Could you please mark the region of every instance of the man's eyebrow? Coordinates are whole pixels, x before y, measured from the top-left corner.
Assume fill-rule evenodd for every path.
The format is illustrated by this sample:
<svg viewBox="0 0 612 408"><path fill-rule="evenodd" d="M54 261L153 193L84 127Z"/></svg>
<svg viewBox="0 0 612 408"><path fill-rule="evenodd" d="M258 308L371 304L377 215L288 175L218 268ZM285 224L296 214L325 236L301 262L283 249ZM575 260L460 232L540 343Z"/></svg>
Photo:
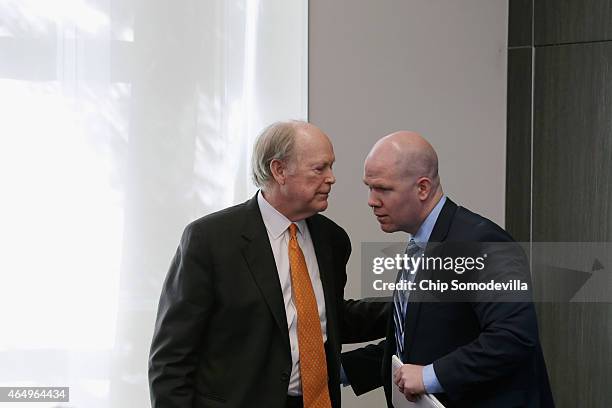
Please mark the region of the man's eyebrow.
<svg viewBox="0 0 612 408"><path fill-rule="evenodd" d="M365 183L368 187L380 189L389 189L390 187L390 185L384 182L377 181L373 181L369 183L366 182L364 178L364 185Z"/></svg>
<svg viewBox="0 0 612 408"><path fill-rule="evenodd" d="M310 163L312 165L331 165L335 163L335 160L314 159L313 159Z"/></svg>

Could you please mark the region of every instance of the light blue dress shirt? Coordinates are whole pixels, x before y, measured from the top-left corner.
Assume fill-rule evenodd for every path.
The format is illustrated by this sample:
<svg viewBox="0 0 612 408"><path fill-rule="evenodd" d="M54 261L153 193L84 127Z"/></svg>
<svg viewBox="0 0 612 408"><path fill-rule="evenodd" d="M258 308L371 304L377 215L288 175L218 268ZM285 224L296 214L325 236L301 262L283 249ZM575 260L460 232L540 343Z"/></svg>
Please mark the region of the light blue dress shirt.
<svg viewBox="0 0 612 408"><path fill-rule="evenodd" d="M446 201L446 196L442 196L440 200L430 213L422 224L417 232L413 237L416 242L421 248L424 251L440 213ZM432 363L423 368L423 382L427 393L439 393L444 392L443 388L439 382Z"/></svg>

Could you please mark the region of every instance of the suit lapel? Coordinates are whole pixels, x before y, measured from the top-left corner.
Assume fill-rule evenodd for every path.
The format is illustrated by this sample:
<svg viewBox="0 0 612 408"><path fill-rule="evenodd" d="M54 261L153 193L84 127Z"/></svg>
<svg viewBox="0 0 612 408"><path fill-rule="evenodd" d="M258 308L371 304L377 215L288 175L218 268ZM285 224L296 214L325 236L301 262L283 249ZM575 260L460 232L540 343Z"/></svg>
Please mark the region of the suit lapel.
<svg viewBox="0 0 612 408"><path fill-rule="evenodd" d="M242 252L249 269L280 330L289 348L289 336L283 297L275 261L266 230L257 201L257 195L246 203L247 214L243 231L243 236L245 243Z"/></svg>
<svg viewBox="0 0 612 408"><path fill-rule="evenodd" d="M335 341L335 333L333 329L337 320L334 280L333 277L333 260L331 246L331 242L329 242L329 237L325 235L319 221L316 216L306 219L309 231L313 244L318 264L320 277L324 294L327 322L327 329L328 337L330 337Z"/></svg>
<svg viewBox="0 0 612 408"><path fill-rule="evenodd" d="M446 201L440 212L429 239L429 243L439 243L445 241L454 216L458 206L447 197ZM410 351L411 343L410 339L414 338L415 332L418 322L422 301L419 297L418 291L413 294L417 296L410 295L404 329L404 345L405 355L408 356ZM416 277L416 282L431 278L425 270L423 273L419 271ZM432 256L432 248L428 245L425 252L426 257Z"/></svg>

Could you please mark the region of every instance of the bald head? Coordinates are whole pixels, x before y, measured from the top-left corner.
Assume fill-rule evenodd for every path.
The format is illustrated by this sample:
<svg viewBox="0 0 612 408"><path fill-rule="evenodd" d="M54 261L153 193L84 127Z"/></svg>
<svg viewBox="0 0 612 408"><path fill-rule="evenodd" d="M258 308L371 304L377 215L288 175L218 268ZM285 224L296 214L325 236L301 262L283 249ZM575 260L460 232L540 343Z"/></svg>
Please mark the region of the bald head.
<svg viewBox="0 0 612 408"><path fill-rule="evenodd" d="M437 155L430 143L417 133L409 131L398 131L384 137L375 144L366 158L364 169L364 182L370 189L368 203L372 208L384 232L404 231L415 234L424 220L441 198L443 194L438 173L438 160Z"/></svg>
<svg viewBox="0 0 612 408"><path fill-rule="evenodd" d="M416 132L408 131L397 131L386 136L381 139L375 144L366 158L366 162L378 162L387 166L393 166L403 177L428 177L435 185L439 185L438 166L438 160L436 152L428 141Z"/></svg>

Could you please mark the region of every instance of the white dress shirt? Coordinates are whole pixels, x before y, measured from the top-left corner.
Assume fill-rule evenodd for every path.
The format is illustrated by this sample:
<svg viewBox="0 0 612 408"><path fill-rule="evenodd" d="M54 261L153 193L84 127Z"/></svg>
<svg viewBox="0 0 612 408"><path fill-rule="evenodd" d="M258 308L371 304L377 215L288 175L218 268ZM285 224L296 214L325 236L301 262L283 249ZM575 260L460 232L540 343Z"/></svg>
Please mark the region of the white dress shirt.
<svg viewBox="0 0 612 408"><path fill-rule="evenodd" d="M288 250L290 235L288 228L292 222L279 212L265 199L260 191L257 198L260 210L268 235L277 268L280 285L282 290L289 333L292 361L292 367L288 390L288 395L302 395L299 365L299 350L297 330L297 313L293 299ZM324 342L327 340L326 320L326 313L323 288L321 282L317 260L311 237L306 222L302 220L295 223L298 228L297 240L305 258L316 299Z"/></svg>

